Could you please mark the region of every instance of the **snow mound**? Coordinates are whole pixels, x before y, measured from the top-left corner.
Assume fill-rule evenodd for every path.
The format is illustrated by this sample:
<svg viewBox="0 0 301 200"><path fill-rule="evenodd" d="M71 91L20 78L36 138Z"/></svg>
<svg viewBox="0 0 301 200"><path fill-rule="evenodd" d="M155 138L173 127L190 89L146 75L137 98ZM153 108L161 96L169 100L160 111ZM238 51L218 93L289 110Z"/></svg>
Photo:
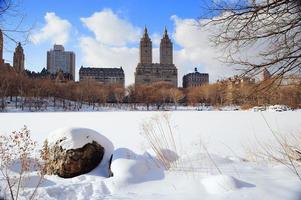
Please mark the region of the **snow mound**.
<svg viewBox="0 0 301 200"><path fill-rule="evenodd" d="M52 132L48 135L47 140L50 146L52 146L58 141L60 141L59 145L64 149L66 150L71 149L77 149L82 147L88 143L92 143L94 141L101 145L105 150L105 153L103 157L102 163L106 163L110 158L113 153L114 149L114 147L111 141L107 138L96 131L86 128L69 127L67 128L61 128L56 130Z"/></svg>
<svg viewBox="0 0 301 200"><path fill-rule="evenodd" d="M114 152L111 167L111 169L114 175L114 177L121 178L126 180L129 182L136 182L136 180L140 179L145 176L146 173L148 172L149 168L147 161L142 158L141 157L130 150L126 148L119 148Z"/></svg>
<svg viewBox="0 0 301 200"><path fill-rule="evenodd" d="M210 176L206 178L204 178L201 182L202 184L205 188L208 193L213 194L219 194L227 192L232 191L245 187L254 187L254 185L241 181L233 177L226 175L217 175L213 176Z"/></svg>
<svg viewBox="0 0 301 200"><path fill-rule="evenodd" d="M113 173L113 177L105 181L110 191L121 191L125 188L133 184L135 184L152 181L156 180L160 180L164 178L164 173L163 168L158 167L153 157L149 154L145 152L144 154L140 155L135 153L129 149L125 148L120 148L115 150L113 156L111 166L111 170Z"/></svg>

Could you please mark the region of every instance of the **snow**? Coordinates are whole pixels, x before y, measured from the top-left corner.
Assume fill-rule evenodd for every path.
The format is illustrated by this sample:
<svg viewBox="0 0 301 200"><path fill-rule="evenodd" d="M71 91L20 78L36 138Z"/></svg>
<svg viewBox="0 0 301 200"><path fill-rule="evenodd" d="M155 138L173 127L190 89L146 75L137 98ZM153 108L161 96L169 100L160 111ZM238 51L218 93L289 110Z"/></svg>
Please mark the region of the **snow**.
<svg viewBox="0 0 301 200"><path fill-rule="evenodd" d="M165 170L143 136L141 127L142 123L163 113L159 112L123 112L114 112L72 112L64 113L60 112L26 113L0 113L0 134L7 134L26 125L30 129L33 136L40 144L48 137L50 141L54 141L57 137L68 136L71 140L63 144L65 148L81 147L85 142L94 139L98 141L100 134L103 145L112 144L111 152L113 156L111 169L115 176L108 178L102 173L106 166L99 166L90 173L69 179L65 179L55 176L46 176L37 193L37 199L51 200L56 199L68 200L105 199L193 199L225 199L244 200L259 199L272 200L276 199L297 200L301 199L301 187L300 180L286 167L278 163L250 160L245 148L250 147L256 150L258 146L258 140L262 142L268 141L274 142L271 132L264 119L268 121L271 128L278 133L286 135L301 133L301 111L274 112L228 111L179 111L169 112L174 130L174 136L178 145L177 152L169 152L165 149L166 155L170 155L169 160L177 163L178 167L170 170ZM36 172L31 172L25 185L27 192L33 190L38 178ZM80 127L78 128L61 128L63 127Z"/></svg>
<svg viewBox="0 0 301 200"><path fill-rule="evenodd" d="M205 178L201 181L207 192L211 194L222 194L226 192L237 190L244 187L255 187L255 185L250 184L237 179L231 176L225 175L217 175L213 176L210 176Z"/></svg>
<svg viewBox="0 0 301 200"><path fill-rule="evenodd" d="M139 155L133 152L129 149L123 148L119 148L114 152L111 167L112 173L113 171L114 177L113 175L114 182L122 183L126 185L135 183L136 184L141 182L153 180L158 179L163 176L163 168L159 166L153 161L156 159L146 152L142 155Z"/></svg>

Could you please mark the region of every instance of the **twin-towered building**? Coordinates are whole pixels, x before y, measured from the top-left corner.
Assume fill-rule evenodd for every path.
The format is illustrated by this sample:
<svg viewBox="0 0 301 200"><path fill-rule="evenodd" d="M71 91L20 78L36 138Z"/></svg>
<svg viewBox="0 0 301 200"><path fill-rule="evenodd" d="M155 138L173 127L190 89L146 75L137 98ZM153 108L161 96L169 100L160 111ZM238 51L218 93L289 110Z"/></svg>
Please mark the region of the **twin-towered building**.
<svg viewBox="0 0 301 200"><path fill-rule="evenodd" d="M162 81L167 82L171 84L176 87L178 82L177 75L177 69L173 62L173 45L168 35L166 28L165 28L163 36L160 43L160 63L153 63L152 56L152 42L148 35L147 28L145 28L143 36L140 41L139 63L136 68L135 77L135 85L144 84L148 84Z"/></svg>

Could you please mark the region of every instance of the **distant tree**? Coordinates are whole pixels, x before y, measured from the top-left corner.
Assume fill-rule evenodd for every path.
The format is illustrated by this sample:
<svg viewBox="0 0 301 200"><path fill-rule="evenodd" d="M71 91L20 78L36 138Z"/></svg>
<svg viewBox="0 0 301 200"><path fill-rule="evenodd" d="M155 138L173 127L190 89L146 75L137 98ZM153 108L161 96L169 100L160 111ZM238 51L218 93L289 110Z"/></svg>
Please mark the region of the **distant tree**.
<svg viewBox="0 0 301 200"><path fill-rule="evenodd" d="M125 92L125 102L131 104L133 109L136 109L136 102L137 104L135 97L135 85L130 85L126 87Z"/></svg>
<svg viewBox="0 0 301 200"><path fill-rule="evenodd" d="M98 94L100 103L104 105L107 103L108 99L109 91L108 93L108 88L103 85L99 87L98 90Z"/></svg>
<svg viewBox="0 0 301 200"><path fill-rule="evenodd" d="M175 104L175 108L177 111L177 108L179 101L183 99L184 98L184 94L180 89L176 88L171 88L169 91L169 95L174 103Z"/></svg>
<svg viewBox="0 0 301 200"><path fill-rule="evenodd" d="M148 95L150 98L152 103L156 104L157 110L161 109L159 108L164 108L164 105L169 102L170 102L170 98L171 99L169 90L174 87L170 83L164 82L156 82L148 86L152 88L148 90Z"/></svg>
<svg viewBox="0 0 301 200"><path fill-rule="evenodd" d="M76 108L77 110L81 109L84 101L85 95L84 87L83 84L78 84L74 89L75 91L74 92L77 103L76 104Z"/></svg>
<svg viewBox="0 0 301 200"><path fill-rule="evenodd" d="M33 106L35 110L39 110L41 109L43 104L41 98L42 94L41 91L42 93L41 81L39 80L33 80L29 82L31 83L30 86L30 92L31 102L30 102Z"/></svg>
<svg viewBox="0 0 301 200"><path fill-rule="evenodd" d="M113 87L113 91L116 102L118 106L123 102L125 95L125 88L124 90L123 86L118 85L114 85Z"/></svg>
<svg viewBox="0 0 301 200"><path fill-rule="evenodd" d="M94 104L96 100L95 101L95 97L94 93L97 82L94 80L83 80L85 81L81 81L79 85L81 88L82 93L83 91L83 97L84 101L90 105L92 105L92 103L94 108Z"/></svg>
<svg viewBox="0 0 301 200"><path fill-rule="evenodd" d="M186 89L187 91L187 100L190 105L196 105L196 104L201 102L202 96L202 91L200 87L191 87Z"/></svg>
<svg viewBox="0 0 301 200"><path fill-rule="evenodd" d="M226 87L217 83L213 83L215 84L206 85L206 86L208 89L208 97L209 101L208 102L212 105L223 105L226 93Z"/></svg>
<svg viewBox="0 0 301 200"><path fill-rule="evenodd" d="M210 85L208 84L200 86L187 88L187 100L189 104L194 105L198 104L199 103L214 103L210 101L214 101L214 100L216 93L214 86L215 85Z"/></svg>
<svg viewBox="0 0 301 200"><path fill-rule="evenodd" d="M237 0L232 1L224 0L212 0L207 8L210 12L210 16L201 16L212 19L206 21L205 25L214 29L213 42L218 46L224 48L226 54L225 62L237 65L243 70L243 75L248 76L253 76L262 72L264 68L268 69L275 78L282 79L291 74L300 74L301 70L301 0ZM252 59L251 58L254 52L259 52ZM249 56L244 52L250 52Z"/></svg>
<svg viewBox="0 0 301 200"><path fill-rule="evenodd" d="M150 106L150 105L152 102L152 96L153 86L151 85L135 85L133 91L132 89L132 93L131 98L132 98L132 102L145 104L148 111Z"/></svg>
<svg viewBox="0 0 301 200"><path fill-rule="evenodd" d="M11 82L10 79L10 75L9 71L5 70L1 70L0 79L0 96L1 100L0 109L3 110L6 108L6 98L8 94Z"/></svg>

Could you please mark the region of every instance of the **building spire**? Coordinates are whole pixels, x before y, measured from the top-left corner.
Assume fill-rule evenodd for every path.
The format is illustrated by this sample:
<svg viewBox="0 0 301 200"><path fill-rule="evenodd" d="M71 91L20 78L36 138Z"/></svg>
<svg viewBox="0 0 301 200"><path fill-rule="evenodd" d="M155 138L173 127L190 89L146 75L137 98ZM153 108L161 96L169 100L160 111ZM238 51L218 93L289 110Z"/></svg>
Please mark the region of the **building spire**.
<svg viewBox="0 0 301 200"><path fill-rule="evenodd" d="M143 37L144 35L144 37L148 37L148 31L146 26L145 24L144 31Z"/></svg>
<svg viewBox="0 0 301 200"><path fill-rule="evenodd" d="M163 38L167 38L166 37L168 38L168 34L167 27L165 25L164 31Z"/></svg>

